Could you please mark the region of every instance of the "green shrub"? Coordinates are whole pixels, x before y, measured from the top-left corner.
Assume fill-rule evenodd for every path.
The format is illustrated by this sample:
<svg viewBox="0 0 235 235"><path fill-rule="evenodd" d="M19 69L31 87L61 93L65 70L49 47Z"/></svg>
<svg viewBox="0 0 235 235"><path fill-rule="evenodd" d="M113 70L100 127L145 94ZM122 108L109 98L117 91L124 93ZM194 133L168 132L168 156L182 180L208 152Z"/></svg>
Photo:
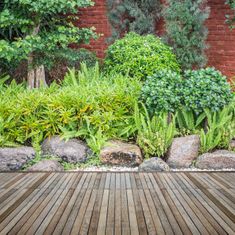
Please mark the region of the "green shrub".
<svg viewBox="0 0 235 235"><path fill-rule="evenodd" d="M214 112L218 111L230 102L232 98L231 88L225 77L218 71L213 68L205 68L207 69L194 70L196 71L189 70L185 72L184 77L185 79L183 92L184 98L184 104L187 108L199 113L203 112L204 109L208 109Z"/></svg>
<svg viewBox="0 0 235 235"><path fill-rule="evenodd" d="M200 137L201 143L201 153L205 153L206 152L211 151L217 148L223 148L228 149L230 141L231 141L235 134L235 118L233 112L234 107L232 106L235 104L231 104L233 105L227 106L222 110L218 112L210 112L209 110L205 110L206 115L208 124L206 130L201 129Z"/></svg>
<svg viewBox="0 0 235 235"><path fill-rule="evenodd" d="M166 0L166 6L163 10L163 14L165 25L165 37L167 44L171 45L177 57L178 62L179 62L183 69L191 69L197 67L201 68L206 65L207 59L205 52L207 45L206 41L208 32L205 22L209 15L209 8L207 5L205 0Z"/></svg>
<svg viewBox="0 0 235 235"><path fill-rule="evenodd" d="M173 112L181 106L182 79L178 73L167 70L163 70L158 72L153 75L148 77L143 86L140 98L141 100L146 106L150 113L169 112Z"/></svg>
<svg viewBox="0 0 235 235"><path fill-rule="evenodd" d="M136 141L142 150L144 154L145 158L154 157L163 157L167 151L171 144L173 139L176 132L175 123L175 118L174 116L169 124L168 119L168 113L162 113L157 116L156 115L151 118L146 108L142 111L141 111L136 104L135 113L135 124L137 132L137 139Z"/></svg>
<svg viewBox="0 0 235 235"><path fill-rule="evenodd" d="M106 0L107 8L107 14L109 22L111 26L112 32L112 37L107 41L112 41L116 39L121 37L125 32L132 31L137 33L141 35L150 34L148 33L155 34L156 32L156 22L160 19L162 6L161 0L127 0L123 1L111 0Z"/></svg>
<svg viewBox="0 0 235 235"><path fill-rule="evenodd" d="M158 38L153 35L141 36L132 32L127 34L123 39L117 40L108 48L107 53L104 64L105 66L105 70L110 73L116 72L124 74L124 75L128 73L131 77L135 77L143 79L150 75L153 75L156 71L166 69L172 70L178 72L181 70L175 56L172 52L172 49L163 43L161 42L160 38Z"/></svg>
<svg viewBox="0 0 235 235"><path fill-rule="evenodd" d="M0 146L6 146L18 144L37 145L46 137L57 134L70 138L76 136L86 139L89 144L93 146L94 151L98 152L98 149L106 138L128 138L133 133L128 131L123 133L124 128L133 124L133 118L134 106L138 99L141 87L141 83L136 80L131 80L127 77L120 75L115 75L108 77L104 77L99 71L97 66L92 69L88 69L83 65L83 70L77 73L73 70L71 70L62 86L54 84L47 88L43 88L31 90L26 89L25 86L13 84L0 90Z"/></svg>
<svg viewBox="0 0 235 235"><path fill-rule="evenodd" d="M195 112L184 107L181 108L176 111L176 125L178 129L180 135L198 134L203 127L205 122L206 116L205 112L204 112L199 115L198 116Z"/></svg>

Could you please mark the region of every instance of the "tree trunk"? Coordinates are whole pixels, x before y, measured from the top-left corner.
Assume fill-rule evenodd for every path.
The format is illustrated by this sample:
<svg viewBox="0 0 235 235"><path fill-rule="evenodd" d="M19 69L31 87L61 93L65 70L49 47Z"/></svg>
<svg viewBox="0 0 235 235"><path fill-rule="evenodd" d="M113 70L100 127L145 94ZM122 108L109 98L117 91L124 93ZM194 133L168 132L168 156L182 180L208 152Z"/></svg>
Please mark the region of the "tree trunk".
<svg viewBox="0 0 235 235"><path fill-rule="evenodd" d="M30 89L37 88L44 86L48 86L47 85L45 77L45 69L43 65L39 66L38 67L29 69L28 73L27 82L28 86Z"/></svg>
<svg viewBox="0 0 235 235"><path fill-rule="evenodd" d="M30 89L42 87L40 86L46 86L45 73L45 69L43 65L39 66L38 65L35 69L33 63L34 57L33 52L29 55L28 60L28 69L27 80L27 84ZM32 35L34 35L34 36L38 34L40 27L40 25L36 25L33 30Z"/></svg>

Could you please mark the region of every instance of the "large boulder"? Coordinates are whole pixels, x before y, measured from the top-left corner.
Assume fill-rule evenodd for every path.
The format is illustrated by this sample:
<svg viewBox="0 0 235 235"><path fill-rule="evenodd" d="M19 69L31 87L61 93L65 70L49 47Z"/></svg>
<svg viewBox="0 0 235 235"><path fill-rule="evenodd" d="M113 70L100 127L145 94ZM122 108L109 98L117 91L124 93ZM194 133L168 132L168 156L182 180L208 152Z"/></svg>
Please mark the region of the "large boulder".
<svg viewBox="0 0 235 235"><path fill-rule="evenodd" d="M217 151L210 153L206 153L198 157L197 161L195 165L197 168L204 169L221 169L228 168L226 169L234 168L235 170L235 152L224 150L217 150Z"/></svg>
<svg viewBox="0 0 235 235"><path fill-rule="evenodd" d="M69 163L78 163L85 162L87 158L91 153L91 151L88 147L83 141L76 139L71 139L67 141L61 139L60 136L54 136L44 140L41 147L42 151L42 155L53 156L60 158L64 161L65 161Z"/></svg>
<svg viewBox="0 0 235 235"><path fill-rule="evenodd" d="M14 148L0 148L0 171L9 171L20 170L24 164L25 164L34 158L35 158L35 152L33 148L31 147L18 147Z"/></svg>
<svg viewBox="0 0 235 235"><path fill-rule="evenodd" d="M54 160L45 160L47 159L43 160L35 164L27 169L29 171L63 171L64 169L63 167L58 161Z"/></svg>
<svg viewBox="0 0 235 235"><path fill-rule="evenodd" d="M190 167L192 163L198 156L199 151L200 147L200 137L197 135L190 135L190 136L175 138L168 152L167 157L167 161L166 161L169 166L173 168L186 168Z"/></svg>
<svg viewBox="0 0 235 235"><path fill-rule="evenodd" d="M156 171L169 171L170 169L170 168L167 164L166 162L161 159L157 157L153 157L153 158L148 159L143 162L139 167L139 171L151 172Z"/></svg>
<svg viewBox="0 0 235 235"><path fill-rule="evenodd" d="M119 141L109 141L106 146L102 149L101 150L100 157L101 161L103 164L114 165L128 166L132 167L133 166L137 166L142 163L143 159L140 148L136 145Z"/></svg>

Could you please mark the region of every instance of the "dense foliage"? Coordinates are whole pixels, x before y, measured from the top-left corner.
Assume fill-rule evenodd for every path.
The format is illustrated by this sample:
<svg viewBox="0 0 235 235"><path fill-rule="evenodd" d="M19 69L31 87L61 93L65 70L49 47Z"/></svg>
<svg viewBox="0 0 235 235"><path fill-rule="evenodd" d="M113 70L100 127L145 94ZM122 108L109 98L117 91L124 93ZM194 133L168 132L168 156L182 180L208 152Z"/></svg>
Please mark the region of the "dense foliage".
<svg viewBox="0 0 235 235"><path fill-rule="evenodd" d="M171 48L161 42L161 40L153 35L141 36L132 32L127 34L123 39L117 40L108 48L106 57L104 63L106 71L111 73L116 72L124 74L128 74L132 77L143 79L146 79L148 75L153 75L156 71L166 69L179 72L180 68L175 56L172 52Z"/></svg>
<svg viewBox="0 0 235 235"><path fill-rule="evenodd" d="M138 79L131 79L127 76L119 74L105 75L99 71L98 64L93 68L88 68L84 64L78 72L70 69L61 85L53 83L50 87L33 90L26 89L24 85L16 85L14 81L8 86L0 82L0 146L31 145L40 151L40 144L46 137L58 134L67 139L76 137L85 140L97 155L108 139L117 139L130 140L138 144L146 157L158 156L163 157L167 151L174 137L177 136L197 133L201 135L201 141L202 145L201 152L212 150L217 147L227 148L229 142L235 135L235 104L231 102L221 110L216 112L206 109L199 114L178 103L173 105L171 110L161 101L159 94L172 105L173 94L167 97L170 87L178 89L182 81L178 73L162 71L158 73L152 77L152 82L156 81L155 89L161 89L156 94L162 108L156 104L157 110L162 113L154 113L139 102L144 84ZM166 84L167 94L163 94L162 90ZM169 111L176 112L169 118ZM10 78L6 76L2 81Z"/></svg>
<svg viewBox="0 0 235 235"><path fill-rule="evenodd" d="M167 0L167 4L165 8L163 13L165 22L166 34L166 40L168 44L172 46L179 62L184 69L191 69L195 67L203 67L206 63L206 57L204 51L206 48L207 29L205 25L205 21L209 15L209 11L207 7L205 7L205 0L183 0L179 1L171 0Z"/></svg>
<svg viewBox="0 0 235 235"><path fill-rule="evenodd" d="M77 73L72 70L66 77L62 87L52 84L51 87L34 90L25 89L23 85L17 85L13 82L10 86L0 89L0 145L3 146L19 144L37 144L46 137L57 134L64 134L64 137L69 138L77 136L88 140L91 145L93 144L92 139L95 135L95 143L96 137L101 139L104 135L108 138L114 137L123 138L129 137L131 130L126 129L133 120L132 116L135 103L137 102L140 90L140 82L128 78L121 75L115 75L107 79L100 74L97 66L93 69L88 69L84 65L81 72Z"/></svg>
<svg viewBox="0 0 235 235"><path fill-rule="evenodd" d="M233 28L235 27L235 0L226 0L226 4L228 4L230 6L233 13L234 14L228 15L226 15L228 25L229 23L232 29Z"/></svg>
<svg viewBox="0 0 235 235"><path fill-rule="evenodd" d="M111 40L119 38L125 33L131 31L135 32L141 35L150 33L154 35L156 26L155 28L156 21L160 18L161 6L161 0L121 0L123 1L115 0L107 0L108 18L110 23L112 27L112 35Z"/></svg>
<svg viewBox="0 0 235 235"><path fill-rule="evenodd" d="M167 113L163 113L156 115L150 116L146 108L144 107L142 113L136 105L135 112L135 124L137 131L137 137L136 141L142 150L144 154L145 158L152 157L152 156L163 157L167 151L171 144L176 133L175 117L169 122Z"/></svg>
<svg viewBox="0 0 235 235"><path fill-rule="evenodd" d="M24 60L28 60L28 69L32 70L34 66L48 65L49 60L51 63L51 55L55 56L58 55L58 58L65 57L67 60L71 51L66 47L71 43L76 43L89 42L90 37L96 37L92 29L84 28L80 29L72 24L78 17L66 15L69 13L77 14L79 7L85 7L93 5L93 2L89 0L73 0L69 1L63 0L52 0L48 1L44 0L39 0L35 1L31 0L23 1L25 0L4 0L0 9L0 64L16 64ZM55 57L54 62L57 61Z"/></svg>
<svg viewBox="0 0 235 235"><path fill-rule="evenodd" d="M212 111L218 111L230 102L232 98L231 88L225 77L218 71L213 68L207 68L205 69L195 70L191 70L185 71L184 76L185 79L183 89L183 96L184 104L187 108L199 113L203 112L206 108Z"/></svg>
<svg viewBox="0 0 235 235"><path fill-rule="evenodd" d="M223 148L227 149L229 148L229 144L232 138L234 138L235 134L235 128L234 103L230 103L232 104L219 111L220 112L210 112L207 110L205 110L207 121L207 125L206 130L202 129L201 130L200 134L201 146L201 151L202 153L214 150L216 148L224 149Z"/></svg>
<svg viewBox="0 0 235 235"><path fill-rule="evenodd" d="M178 73L167 70L163 70L158 72L153 75L148 77L142 88L141 99L146 106L147 109L152 113L169 112L173 112L181 106L181 102L182 94L181 96L182 88L182 82L183 82L182 78Z"/></svg>

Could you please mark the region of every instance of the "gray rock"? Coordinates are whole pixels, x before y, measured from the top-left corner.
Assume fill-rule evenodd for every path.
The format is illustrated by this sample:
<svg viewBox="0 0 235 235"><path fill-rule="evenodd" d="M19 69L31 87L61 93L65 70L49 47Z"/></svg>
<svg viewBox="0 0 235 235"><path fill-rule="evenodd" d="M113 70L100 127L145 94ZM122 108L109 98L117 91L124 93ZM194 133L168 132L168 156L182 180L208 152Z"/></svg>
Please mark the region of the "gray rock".
<svg viewBox="0 0 235 235"><path fill-rule="evenodd" d="M217 151L210 153L206 153L198 157L197 161L195 165L197 168L204 169L222 169L227 168L227 169L231 168L235 168L235 152L224 150L217 150Z"/></svg>
<svg viewBox="0 0 235 235"><path fill-rule="evenodd" d="M143 160L143 159L140 148L136 145L119 141L109 141L106 146L102 150L101 148L100 158L102 163L110 165L131 166L138 166Z"/></svg>
<svg viewBox="0 0 235 235"><path fill-rule="evenodd" d="M233 140L235 139L231 140L230 145L229 144L230 149L235 149L235 140Z"/></svg>
<svg viewBox="0 0 235 235"><path fill-rule="evenodd" d="M43 160L39 162L32 166L27 169L29 171L63 171L64 169L63 167L58 161L54 160Z"/></svg>
<svg viewBox="0 0 235 235"><path fill-rule="evenodd" d="M170 168L167 164L166 162L159 158L155 157L153 158L151 158L144 161L139 167L139 171L151 172L154 171L169 171L170 169Z"/></svg>
<svg viewBox="0 0 235 235"><path fill-rule="evenodd" d="M25 164L34 158L35 158L35 152L33 148L31 147L18 147L14 148L0 148L0 171L7 171L20 170L24 164Z"/></svg>
<svg viewBox="0 0 235 235"><path fill-rule="evenodd" d="M41 147L42 151L42 155L48 155L58 157L65 161L69 163L78 163L85 162L87 158L91 153L91 151L88 147L83 141L75 139L71 139L67 141L63 140L58 136L53 136L44 140Z"/></svg>
<svg viewBox="0 0 235 235"><path fill-rule="evenodd" d="M166 161L169 166L173 168L186 168L190 167L192 163L198 156L200 145L200 139L198 135L190 135L190 136L175 138L168 152L167 157L167 161Z"/></svg>

